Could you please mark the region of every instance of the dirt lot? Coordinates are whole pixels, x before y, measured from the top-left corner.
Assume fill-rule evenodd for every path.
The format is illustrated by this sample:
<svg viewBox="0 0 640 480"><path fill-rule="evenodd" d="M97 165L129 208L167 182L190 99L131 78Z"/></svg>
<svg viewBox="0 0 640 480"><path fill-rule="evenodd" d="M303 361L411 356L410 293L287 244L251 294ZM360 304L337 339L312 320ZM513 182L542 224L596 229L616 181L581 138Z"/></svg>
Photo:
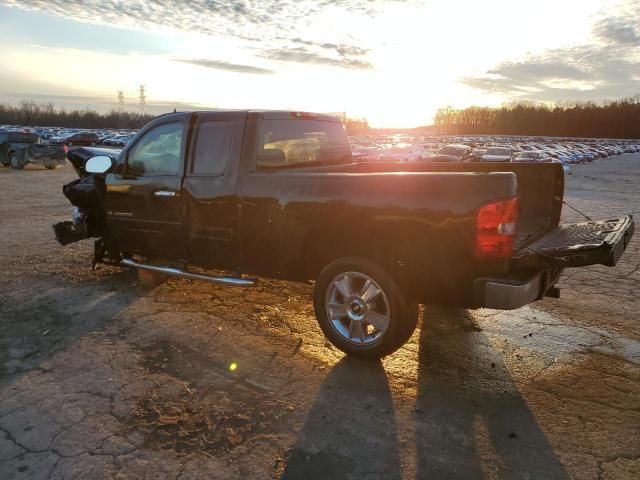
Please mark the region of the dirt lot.
<svg viewBox="0 0 640 480"><path fill-rule="evenodd" d="M350 360L325 343L312 315L309 286L264 280L256 289L232 289L176 279L150 290L139 285L134 272L108 268L90 271L91 241L62 248L54 240L50 224L68 217L70 208L61 192L61 185L75 176L68 166L56 171L0 169L0 479L205 478L451 479L500 478L543 479L640 479L640 233L635 236L618 268L592 267L567 271L561 279L562 299L546 300L514 312L461 310L426 307L419 329L403 349L381 363L368 364ZM568 181L568 202L590 215L601 218L640 211L640 155L625 155L575 167ZM565 221L579 221L578 214L565 208Z"/></svg>

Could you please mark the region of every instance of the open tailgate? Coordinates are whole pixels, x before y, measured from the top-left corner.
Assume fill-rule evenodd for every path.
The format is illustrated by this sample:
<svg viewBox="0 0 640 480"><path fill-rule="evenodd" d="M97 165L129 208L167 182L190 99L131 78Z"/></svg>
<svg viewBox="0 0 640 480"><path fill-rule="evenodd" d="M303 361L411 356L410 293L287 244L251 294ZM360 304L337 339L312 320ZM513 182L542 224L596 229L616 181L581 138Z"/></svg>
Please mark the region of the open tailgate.
<svg viewBox="0 0 640 480"><path fill-rule="evenodd" d="M519 266L539 267L544 266L567 267L577 267L598 264L609 266L614 266L622 255L634 233L634 220L632 215L619 218L601 221L592 221L562 225L530 244L523 247L515 254L513 261Z"/></svg>

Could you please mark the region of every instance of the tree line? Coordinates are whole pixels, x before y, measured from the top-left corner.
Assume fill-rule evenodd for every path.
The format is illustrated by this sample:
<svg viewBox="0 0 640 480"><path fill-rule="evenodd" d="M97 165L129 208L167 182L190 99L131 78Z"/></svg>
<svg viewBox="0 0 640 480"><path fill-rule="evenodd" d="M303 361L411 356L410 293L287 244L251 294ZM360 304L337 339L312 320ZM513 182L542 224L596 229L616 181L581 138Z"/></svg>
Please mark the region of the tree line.
<svg viewBox="0 0 640 480"><path fill-rule="evenodd" d="M437 111L434 120L438 133L451 134L485 134L575 137L628 138L640 138L640 95L636 97L596 104L592 102L551 106L529 103L518 103L506 105L497 108L472 106L464 109L442 108Z"/></svg>
<svg viewBox="0 0 640 480"><path fill-rule="evenodd" d="M154 115L141 115L137 113L115 110L102 114L90 109L80 110L66 110L62 108L55 108L54 103L37 103L33 101L23 100L17 105L0 104L0 125L39 126L96 129L104 128L127 129L139 129L152 119ZM345 126L349 134L361 133L370 129L366 119L349 118L343 115Z"/></svg>
<svg viewBox="0 0 640 480"><path fill-rule="evenodd" d="M113 110L107 113L102 114L90 109L82 110L66 110L62 108L56 109L52 103L39 104L32 101L23 101L16 105L0 104L0 124L7 125L61 127L95 129L104 128L127 129L135 129L140 128L153 118L153 115L142 115L130 112Z"/></svg>

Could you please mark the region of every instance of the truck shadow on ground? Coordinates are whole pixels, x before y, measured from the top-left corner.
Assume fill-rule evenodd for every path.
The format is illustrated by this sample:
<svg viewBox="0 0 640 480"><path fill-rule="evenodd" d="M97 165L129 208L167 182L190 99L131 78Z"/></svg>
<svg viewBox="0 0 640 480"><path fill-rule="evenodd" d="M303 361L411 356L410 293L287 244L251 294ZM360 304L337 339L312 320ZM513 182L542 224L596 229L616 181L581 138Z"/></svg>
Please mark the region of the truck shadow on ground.
<svg viewBox="0 0 640 480"><path fill-rule="evenodd" d="M42 279L28 291L20 291L4 297L0 302L0 329L2 333L0 340L0 388L14 382L22 375L34 369L38 369L42 363L81 338L93 332L101 330L109 324L139 296L137 290L131 287L133 278L131 271L114 274L108 281L101 279L82 285L53 281L49 278Z"/></svg>
<svg viewBox="0 0 640 480"><path fill-rule="evenodd" d="M415 423L415 478L422 479L546 478L567 479L568 475L558 459L525 400L520 394L500 354L476 325L465 310L429 307L425 310L425 321L419 336L419 359L416 400L413 416ZM323 383L296 443L289 453L282 479L400 478L410 473L403 470L397 432L396 417L388 379L381 362L370 363L344 358L334 368Z"/></svg>
<svg viewBox="0 0 640 480"><path fill-rule="evenodd" d="M417 478L477 479L486 478L516 479L539 478L568 479L568 475L513 380L501 354L476 325L466 310L429 306L425 311L425 321L420 334L417 396L415 412L416 430Z"/></svg>
<svg viewBox="0 0 640 480"><path fill-rule="evenodd" d="M339 480L370 475L378 475L382 478L398 478L401 468L397 442L393 402L386 374L380 362L364 362L345 357L333 369L322 384L315 403L311 409L295 446L289 453L282 479L328 479Z"/></svg>

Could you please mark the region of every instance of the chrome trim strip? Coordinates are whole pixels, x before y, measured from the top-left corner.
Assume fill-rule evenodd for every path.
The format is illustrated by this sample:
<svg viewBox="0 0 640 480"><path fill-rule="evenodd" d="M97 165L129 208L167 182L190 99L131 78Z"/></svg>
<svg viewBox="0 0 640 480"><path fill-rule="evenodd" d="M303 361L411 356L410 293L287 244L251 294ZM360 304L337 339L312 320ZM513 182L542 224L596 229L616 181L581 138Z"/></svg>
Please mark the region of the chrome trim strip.
<svg viewBox="0 0 640 480"><path fill-rule="evenodd" d="M188 279L205 281L211 283L233 286L247 287L255 285L256 281L255 279L247 279L234 277L214 276L192 273L179 269L170 267L158 266L140 263L128 258L121 259L121 264L128 267L137 268L154 272Z"/></svg>

